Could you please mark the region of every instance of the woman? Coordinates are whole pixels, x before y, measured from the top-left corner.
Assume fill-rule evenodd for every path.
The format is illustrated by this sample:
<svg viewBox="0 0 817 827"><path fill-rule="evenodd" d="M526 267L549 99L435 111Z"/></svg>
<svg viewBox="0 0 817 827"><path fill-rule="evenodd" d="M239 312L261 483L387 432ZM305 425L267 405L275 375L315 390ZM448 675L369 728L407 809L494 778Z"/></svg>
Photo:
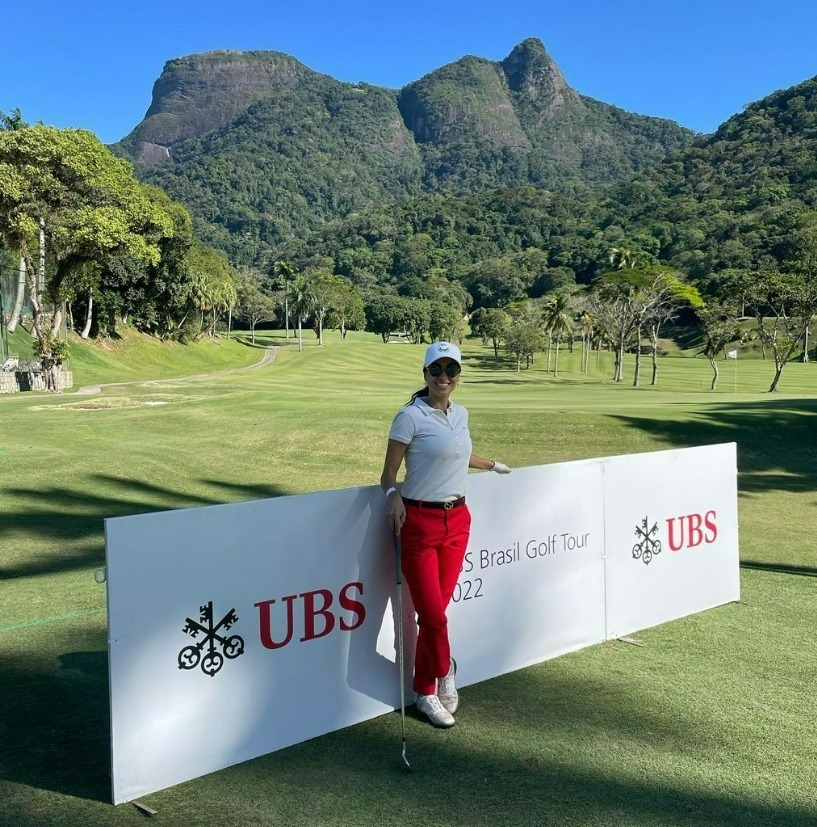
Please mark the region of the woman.
<svg viewBox="0 0 817 827"><path fill-rule="evenodd" d="M381 484L387 499L387 518L392 530L402 538L402 571L409 588L417 615L419 629L415 657L413 687L417 695L417 707L435 726L449 727L455 724L453 713L458 709L458 695L455 684L456 664L450 654L446 612L459 576L468 542L471 518L464 498L468 468L510 473L506 464L473 455L466 408L451 402L450 397L460 380L461 356L459 348L450 342L435 342L426 349L423 367L425 384L395 416L390 430ZM405 459L406 475L399 492L397 486L397 473Z"/></svg>

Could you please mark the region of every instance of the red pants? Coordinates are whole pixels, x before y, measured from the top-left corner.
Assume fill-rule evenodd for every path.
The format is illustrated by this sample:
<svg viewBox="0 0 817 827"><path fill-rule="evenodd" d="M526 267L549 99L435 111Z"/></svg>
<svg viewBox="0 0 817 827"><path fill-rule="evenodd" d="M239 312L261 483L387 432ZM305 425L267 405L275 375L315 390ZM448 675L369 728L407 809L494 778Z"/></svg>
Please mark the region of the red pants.
<svg viewBox="0 0 817 827"><path fill-rule="evenodd" d="M453 594L462 566L470 531L471 517L466 505L449 510L425 508L406 504L406 521L401 531L402 545L402 571L407 582L418 618L419 631L416 645L413 687L416 693L425 695L436 694L436 680L448 674L451 660L447 624L446 610Z"/></svg>

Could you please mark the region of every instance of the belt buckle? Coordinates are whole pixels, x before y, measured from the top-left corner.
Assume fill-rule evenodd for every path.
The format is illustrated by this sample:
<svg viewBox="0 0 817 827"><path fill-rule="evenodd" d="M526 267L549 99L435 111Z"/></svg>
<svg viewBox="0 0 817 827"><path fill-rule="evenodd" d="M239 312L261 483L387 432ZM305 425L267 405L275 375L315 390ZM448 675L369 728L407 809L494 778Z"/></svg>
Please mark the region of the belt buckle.
<svg viewBox="0 0 817 827"><path fill-rule="evenodd" d="M454 506L454 501L445 501L443 507L446 510L452 510Z"/></svg>

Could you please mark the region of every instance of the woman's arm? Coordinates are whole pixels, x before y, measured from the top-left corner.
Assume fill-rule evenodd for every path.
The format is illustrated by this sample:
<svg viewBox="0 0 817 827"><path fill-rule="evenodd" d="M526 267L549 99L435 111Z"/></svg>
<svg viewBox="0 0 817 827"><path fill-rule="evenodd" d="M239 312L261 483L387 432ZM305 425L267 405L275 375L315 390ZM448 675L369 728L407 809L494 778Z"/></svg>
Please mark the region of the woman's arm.
<svg viewBox="0 0 817 827"><path fill-rule="evenodd" d="M399 534L402 527L405 522L405 507L397 487L397 476L408 446L404 443L389 438L383 469L380 480L380 484L387 498L386 518L393 531Z"/></svg>
<svg viewBox="0 0 817 827"><path fill-rule="evenodd" d="M502 474L509 473L511 469L506 465L496 460L484 458L472 453L469 459L469 468L488 471L495 471Z"/></svg>

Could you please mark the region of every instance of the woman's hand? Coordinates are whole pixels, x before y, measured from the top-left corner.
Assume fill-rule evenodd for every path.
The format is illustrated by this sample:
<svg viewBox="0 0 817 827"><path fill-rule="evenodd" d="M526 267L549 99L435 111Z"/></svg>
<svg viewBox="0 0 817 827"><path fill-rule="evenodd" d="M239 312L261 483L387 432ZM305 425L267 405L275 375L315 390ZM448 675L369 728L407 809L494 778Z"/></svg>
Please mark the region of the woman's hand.
<svg viewBox="0 0 817 827"><path fill-rule="evenodd" d="M397 475L404 458L408 446L398 441L389 439L380 483L387 500L387 507L386 511L387 521L391 529L395 534L399 534L406 519L405 507L397 487Z"/></svg>
<svg viewBox="0 0 817 827"><path fill-rule="evenodd" d="M497 460L487 459L472 453L469 460L469 468L495 472L501 474L507 474L511 472L511 468Z"/></svg>
<svg viewBox="0 0 817 827"><path fill-rule="evenodd" d="M393 533L399 534L406 519L406 513L405 506L399 492L393 491L389 496L387 502L387 521Z"/></svg>

